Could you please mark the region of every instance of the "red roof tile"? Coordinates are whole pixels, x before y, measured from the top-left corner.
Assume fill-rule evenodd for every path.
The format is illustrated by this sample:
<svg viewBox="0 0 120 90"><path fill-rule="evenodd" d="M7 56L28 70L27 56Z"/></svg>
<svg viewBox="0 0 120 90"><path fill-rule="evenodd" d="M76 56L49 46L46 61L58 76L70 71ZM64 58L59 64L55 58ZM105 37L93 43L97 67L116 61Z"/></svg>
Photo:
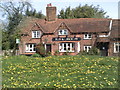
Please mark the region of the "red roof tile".
<svg viewBox="0 0 120 90"><path fill-rule="evenodd" d="M86 32L107 32L109 31L110 21L112 19L106 19L90 18L85 18L69 19L56 19L56 21L46 21L43 19L31 18L27 18L23 24L21 30L23 30L23 32L25 32L29 33L34 24L37 23L40 29L43 29L41 30L45 33L54 33L59 26L60 24L64 22L68 27L71 31L71 32L75 33ZM118 20L113 20L113 24L111 36L112 36L118 33L114 33L117 32L118 32Z"/></svg>
<svg viewBox="0 0 120 90"><path fill-rule="evenodd" d="M120 38L120 19L114 19L113 22L111 33L110 37L113 38Z"/></svg>

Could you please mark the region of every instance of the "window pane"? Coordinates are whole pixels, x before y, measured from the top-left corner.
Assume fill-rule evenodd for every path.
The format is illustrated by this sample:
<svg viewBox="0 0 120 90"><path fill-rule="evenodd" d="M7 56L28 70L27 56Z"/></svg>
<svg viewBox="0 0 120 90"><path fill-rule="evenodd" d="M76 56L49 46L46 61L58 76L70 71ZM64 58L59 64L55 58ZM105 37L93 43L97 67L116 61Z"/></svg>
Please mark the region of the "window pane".
<svg viewBox="0 0 120 90"><path fill-rule="evenodd" d="M66 52L66 43L64 43L64 49Z"/></svg>
<svg viewBox="0 0 120 90"><path fill-rule="evenodd" d="M88 47L88 51L89 51L91 47Z"/></svg>
<svg viewBox="0 0 120 90"><path fill-rule="evenodd" d="M30 44L30 48L32 48L32 44Z"/></svg>
<svg viewBox="0 0 120 90"><path fill-rule="evenodd" d="M91 38L91 34L90 33L88 38Z"/></svg>
<svg viewBox="0 0 120 90"><path fill-rule="evenodd" d="M118 45L116 45L116 52L118 52Z"/></svg>
<svg viewBox="0 0 120 90"><path fill-rule="evenodd" d="M67 30L64 30L64 35L68 34L67 33Z"/></svg>
<svg viewBox="0 0 120 90"><path fill-rule="evenodd" d="M36 51L36 45L34 43L33 49L34 47L33 51Z"/></svg>
<svg viewBox="0 0 120 90"><path fill-rule="evenodd" d="M60 35L62 35L62 30L60 30Z"/></svg>
<svg viewBox="0 0 120 90"><path fill-rule="evenodd" d="M40 36L40 32L38 30L37 32L37 38L41 37Z"/></svg>
<svg viewBox="0 0 120 90"><path fill-rule="evenodd" d="M85 34L85 38L87 38L87 34Z"/></svg>
<svg viewBox="0 0 120 90"><path fill-rule="evenodd" d="M36 38L36 31L34 31L34 38Z"/></svg>
<svg viewBox="0 0 120 90"><path fill-rule="evenodd" d="M70 43L68 43L68 50L70 50Z"/></svg>

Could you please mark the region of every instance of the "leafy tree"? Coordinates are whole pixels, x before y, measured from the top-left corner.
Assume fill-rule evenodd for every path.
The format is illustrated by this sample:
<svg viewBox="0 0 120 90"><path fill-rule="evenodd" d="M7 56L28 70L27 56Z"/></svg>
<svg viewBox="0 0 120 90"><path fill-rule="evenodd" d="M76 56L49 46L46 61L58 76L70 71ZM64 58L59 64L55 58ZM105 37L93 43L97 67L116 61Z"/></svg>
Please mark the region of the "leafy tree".
<svg viewBox="0 0 120 90"><path fill-rule="evenodd" d="M0 5L0 10L4 11L3 12L3 16L5 16L7 21L7 25L5 26L5 30L2 31L3 37L2 43L3 45L3 49L15 49L16 47L15 41L17 37L18 38L19 37L18 32L19 34L19 31L17 27L21 21L24 17L29 16L40 18L43 18L44 16L43 14L39 12L37 13L35 9L33 9L32 5L28 2L27 1L23 2L16 2L18 1L14 2L11 1L7 2L2 2L1 0Z"/></svg>
<svg viewBox="0 0 120 90"><path fill-rule="evenodd" d="M25 13L26 16L29 16L37 18L45 18L45 16L40 12L36 12L36 10L34 9L30 10L28 6L27 9Z"/></svg>
<svg viewBox="0 0 120 90"><path fill-rule="evenodd" d="M11 49L15 48L15 44L16 46L15 41L16 37L18 30L17 32L17 27L22 19L25 13L23 12L25 12L27 7L28 7L32 8L31 4L28 2L15 2L9 1L11 2L0 2L0 9L3 10L4 14L3 12L3 16L6 16L7 20L7 24L8 23L5 28L5 29L2 34L3 34L3 46L4 44L7 45L6 48L7 50L8 48ZM5 44L6 43L8 44Z"/></svg>
<svg viewBox="0 0 120 90"><path fill-rule="evenodd" d="M86 4L87 5L82 6L80 5L75 8L71 9L72 8L68 7L64 10L63 8L58 15L58 18L66 19L73 18L107 18L110 16L105 16L106 12L102 9L98 6L100 5L96 6L90 5L90 6Z"/></svg>

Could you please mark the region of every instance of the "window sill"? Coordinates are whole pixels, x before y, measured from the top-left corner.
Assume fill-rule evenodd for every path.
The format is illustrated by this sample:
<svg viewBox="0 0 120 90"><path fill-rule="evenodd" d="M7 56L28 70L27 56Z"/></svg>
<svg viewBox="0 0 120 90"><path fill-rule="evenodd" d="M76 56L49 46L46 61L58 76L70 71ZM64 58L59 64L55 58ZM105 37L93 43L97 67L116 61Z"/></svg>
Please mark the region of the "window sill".
<svg viewBox="0 0 120 90"><path fill-rule="evenodd" d="M64 35L57 35L60 36L68 36L68 34Z"/></svg>
<svg viewBox="0 0 120 90"><path fill-rule="evenodd" d="M39 38L31 38L34 39L41 39Z"/></svg>
<svg viewBox="0 0 120 90"><path fill-rule="evenodd" d="M91 40L93 38L85 38L82 40Z"/></svg>
<svg viewBox="0 0 120 90"><path fill-rule="evenodd" d="M64 52L68 53L72 53L76 51L67 51L69 52L65 51L59 51L60 53L64 53Z"/></svg>
<svg viewBox="0 0 120 90"><path fill-rule="evenodd" d="M114 52L112 53L116 54L120 53L120 52Z"/></svg>
<svg viewBox="0 0 120 90"><path fill-rule="evenodd" d="M27 51L24 53L35 53L37 51Z"/></svg>

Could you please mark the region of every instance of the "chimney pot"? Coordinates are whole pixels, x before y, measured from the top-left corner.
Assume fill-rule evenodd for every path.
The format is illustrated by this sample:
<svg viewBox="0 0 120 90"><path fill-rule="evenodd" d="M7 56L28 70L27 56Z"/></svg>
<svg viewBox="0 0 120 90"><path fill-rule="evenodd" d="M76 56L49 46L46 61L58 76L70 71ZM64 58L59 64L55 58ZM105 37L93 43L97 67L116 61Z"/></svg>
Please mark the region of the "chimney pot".
<svg viewBox="0 0 120 90"><path fill-rule="evenodd" d="M46 7L52 7L52 4L50 3L46 5L48 6Z"/></svg>

